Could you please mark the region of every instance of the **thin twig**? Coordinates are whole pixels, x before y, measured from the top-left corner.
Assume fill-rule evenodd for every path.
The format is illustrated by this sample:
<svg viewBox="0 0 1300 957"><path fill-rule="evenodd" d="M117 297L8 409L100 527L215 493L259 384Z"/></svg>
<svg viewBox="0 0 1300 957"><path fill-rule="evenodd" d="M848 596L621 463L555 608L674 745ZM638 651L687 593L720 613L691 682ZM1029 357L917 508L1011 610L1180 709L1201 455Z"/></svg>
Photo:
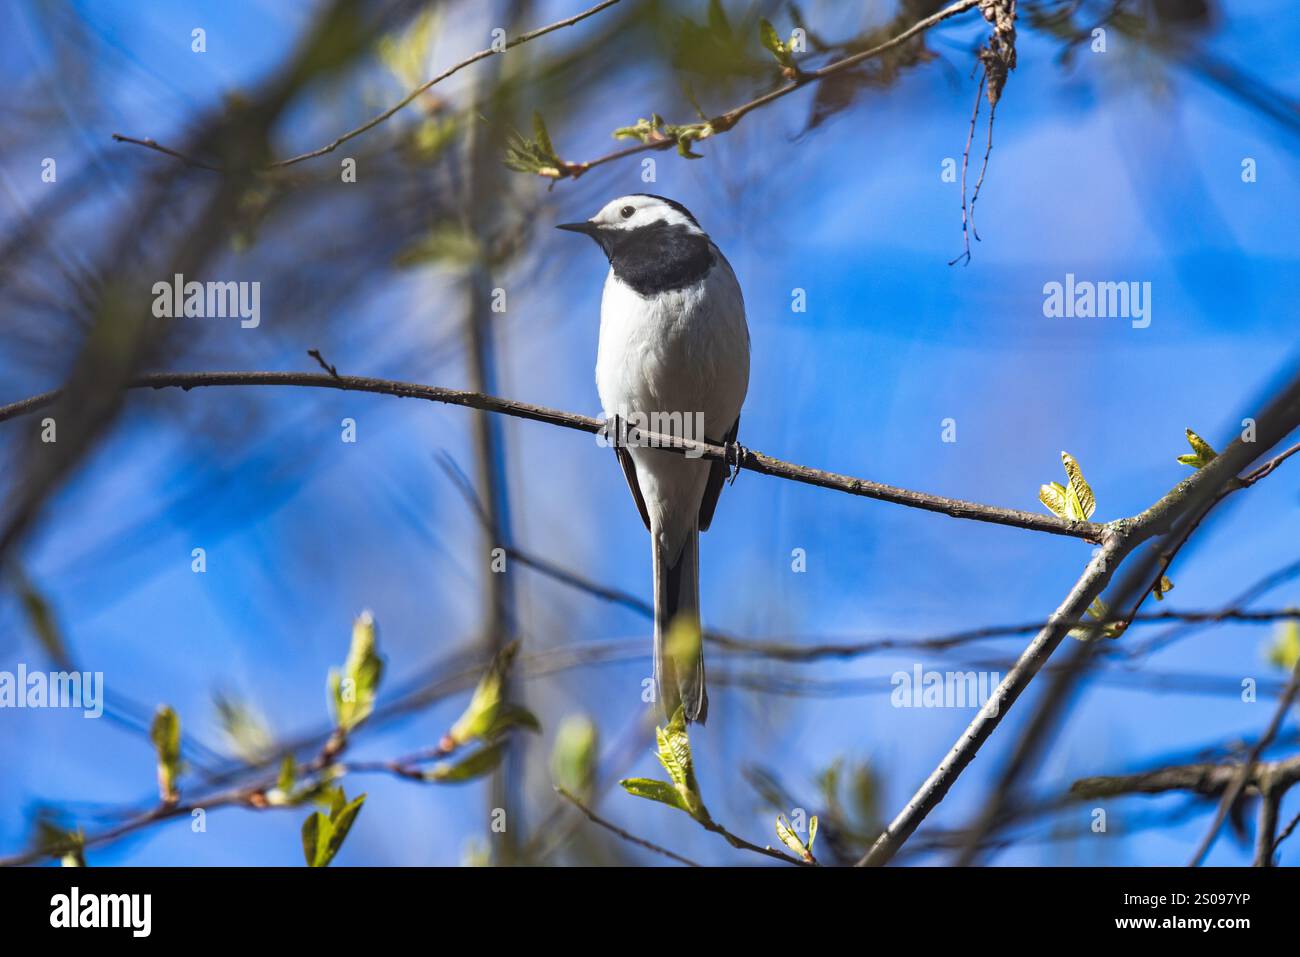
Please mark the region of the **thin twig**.
<svg viewBox="0 0 1300 957"><path fill-rule="evenodd" d="M986 175L993 144L992 139L997 103L990 105L986 138L986 146L979 175L975 184L970 201L970 226L976 241L982 241L979 235L974 214L974 209Z"/></svg>
<svg viewBox="0 0 1300 957"><path fill-rule="evenodd" d="M710 820L701 824L706 830L720 835L735 848L747 850L778 860L801 867L818 866L814 861L807 861L799 859L778 850L770 846L760 846L752 843L732 833L716 822Z"/></svg>
<svg viewBox="0 0 1300 957"><path fill-rule="evenodd" d="M310 357L314 358L320 366L334 378L336 379L340 378L335 366L326 362L319 350L315 349L311 349L306 351Z"/></svg>
<svg viewBox="0 0 1300 957"><path fill-rule="evenodd" d="M578 23L620 2L620 0L603 0L580 13L524 34L506 42L500 49L491 47L479 51L462 60L414 89L396 104L357 127L341 135L322 147L272 163L263 169L280 169L331 153L345 143L367 132L396 114L434 86L470 65L555 31ZM212 171L223 172L222 168L189 157L150 138L140 139L113 132L112 137L115 141L141 146L175 158L189 165Z"/></svg>
<svg viewBox="0 0 1300 957"><path fill-rule="evenodd" d="M1277 853L1282 843L1292 835L1300 824L1300 812L1298 812L1280 833L1274 843L1273 848L1273 854Z"/></svg>
<svg viewBox="0 0 1300 957"><path fill-rule="evenodd" d="M1161 794L1177 791L1184 791L1207 797L1221 797L1239 776L1242 766L1236 763L1200 763L1175 765L1124 775L1087 777L1077 780L1070 786L1069 795L1076 800L1114 797L1141 794ZM1271 778L1271 785L1280 790L1300 783L1300 756L1284 760L1258 764L1249 776L1248 784L1262 790L1267 779Z"/></svg>
<svg viewBox="0 0 1300 957"><path fill-rule="evenodd" d="M967 180L970 152L977 120L983 98L985 74L981 73L971 117L967 140L963 150L961 180L961 204L964 253L948 262L949 267L964 259L964 265L969 264L971 258L969 226L973 219L973 200L969 209L967 203Z"/></svg>
<svg viewBox="0 0 1300 957"><path fill-rule="evenodd" d="M642 838L636 836L599 816L563 787L555 786L554 790L581 811L589 820L626 841L649 850L690 867L699 867L699 864L668 849Z"/></svg>
<svg viewBox="0 0 1300 957"><path fill-rule="evenodd" d="M1282 789L1274 787L1271 782L1265 784L1262 790L1257 820L1256 845L1256 852L1253 865L1257 867L1273 867L1280 803L1284 794Z"/></svg>
<svg viewBox="0 0 1300 957"><path fill-rule="evenodd" d="M1231 785L1224 793L1210 827L1189 862L1189 866L1195 867L1201 864L1212 846L1231 808L1251 778L1258 758L1273 740L1286 714L1300 691L1300 660L1297 660L1289 682L1265 731L1250 749Z"/></svg>

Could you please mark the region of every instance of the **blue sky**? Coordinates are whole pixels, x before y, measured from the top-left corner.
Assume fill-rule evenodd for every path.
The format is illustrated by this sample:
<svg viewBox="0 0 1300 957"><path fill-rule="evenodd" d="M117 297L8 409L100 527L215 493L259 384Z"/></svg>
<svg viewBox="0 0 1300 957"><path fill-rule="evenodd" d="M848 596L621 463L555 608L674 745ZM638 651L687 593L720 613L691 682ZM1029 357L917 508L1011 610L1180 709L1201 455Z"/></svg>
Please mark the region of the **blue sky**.
<svg viewBox="0 0 1300 957"><path fill-rule="evenodd" d="M1061 478L1060 450L1078 458L1097 495L1099 521L1136 513L1183 477L1184 427L1221 446L1296 363L1300 182L1293 161L1296 135L1184 71L1151 63L1119 40L1063 69L1042 37L1022 29L1019 61L1000 106L971 264L947 265L961 250L959 185L940 181L943 160L961 156L973 94L966 51L979 32L968 18L933 42L951 67L931 63L801 139L809 95L799 92L701 147L703 161L658 154L656 191L685 202L730 258L745 291L754 352L741 441L780 458L931 492L1037 511L1038 485ZM28 572L48 592L82 668L104 671L110 695L172 704L199 741L220 745L210 697L220 688L254 700L280 734L313 729L326 719L325 672L344 658L352 615L373 608L394 684L474 639L485 560L474 521L434 460L444 450L470 470L469 417L463 410L377 397L296 390L261 391L237 405L217 391L137 396L130 414L56 501L57 516L29 543ZM951 519L749 474L727 490L702 548L704 622L737 635L798 640L932 633L1044 617L1062 599L1089 556L1082 542ZM892 816L966 726L969 710L898 710L884 693L795 699L717 688L709 728L693 733L702 787L715 815L755 841L770 842L770 814L737 776L747 763L766 764L812 803L814 776L835 756L872 760L885 781L883 812ZM175 141L191 116L275 65L306 19L271 4L167 6L144 18L133 3L83 4L108 76L111 113L87 126L68 102L70 166L92 149L119 163L113 129ZM1082 775L1122 771L1264 728L1273 699L1246 704L1230 691L1244 677L1279 678L1262 660L1267 628L1224 625L1144 658L1141 671L1217 676L1229 693L1192 695L1092 680L1036 780L1048 792ZM511 304L499 327L503 395L593 415L598 408L592 376L604 265L597 251L548 225L590 215L610 197L647 188L632 161L545 191L525 262L505 278ZM649 595L645 534L614 461L587 436L510 420L508 465L518 544L606 584ZM108 721L46 711L0 713L0 854L23 846L34 805L148 801L154 760L146 741ZM530 749L531 794L541 796L552 735L563 715L591 712L610 744L635 717L638 685L650 667L647 623L637 616L518 570L525 648L641 638L645 656L530 682L524 694L545 725ZM330 323L341 371L461 386L464 356L443 343L454 298L447 275L396 271L375 276ZM1210 609L1297 555L1297 482L1287 467L1222 510L1173 567L1173 608ZM369 801L338 864L449 864L487 834L481 785L436 789L368 776ZM91 854L99 864L285 864L299 861L298 813L219 812L200 835L181 820ZM1091 836L1081 807L1076 841L1020 844L997 863L1181 864L1207 825L1206 813L1123 837L1119 831L1181 803L1169 798L1108 803L1114 834ZM1300 95L1282 3L1259 3L1230 13L1207 47L1293 99ZM561 152L576 159L608 150L608 130L681 99L661 73L646 71L552 131ZM1043 284L1066 277L1152 283L1152 323L1044 317ZM686 819L612 790L600 810L642 835L713 863L749 863ZM275 338L272 314L263 340L237 329L209 336L188 366L307 368L301 350ZM973 814L1037 696L1029 695L954 789L931 822L956 827ZM463 708L463 696L357 739L358 757L389 757L428 745ZM737 665L826 681L885 678L919 659L905 655L810 665ZM321 142L367 115L362 104L340 97L284 129L284 151ZM3 597L0 669L41 660L10 596ZM441 38L433 59L445 64L486 42L471 28ZM1248 863L1249 852L1221 838L1209 863ZM188 50L190 21L208 28L209 52L199 61ZM8 40L29 58L39 58L40 39L16 29ZM1271 607L1298 602L1294 582L1260 600ZM359 443L337 441L342 417L357 418ZM12 167L3 176L29 202L34 187ZM1007 639L983 650L1013 658L1024 639ZM189 571L194 546L209 550L207 574ZM539 24L578 5L549 3L534 15ZM658 772L648 748L628 773ZM223 422L220 434L193 435L192 422ZM1244 157L1257 160L1258 182L1241 182ZM792 289L806 290L808 312L791 312ZM526 813L534 823L551 805L534 796ZM941 442L943 419L956 419L957 442ZM790 570L794 548L806 550L807 572ZM394 91L376 74L372 91L381 101ZM934 658L921 665L947 671L959 659Z"/></svg>

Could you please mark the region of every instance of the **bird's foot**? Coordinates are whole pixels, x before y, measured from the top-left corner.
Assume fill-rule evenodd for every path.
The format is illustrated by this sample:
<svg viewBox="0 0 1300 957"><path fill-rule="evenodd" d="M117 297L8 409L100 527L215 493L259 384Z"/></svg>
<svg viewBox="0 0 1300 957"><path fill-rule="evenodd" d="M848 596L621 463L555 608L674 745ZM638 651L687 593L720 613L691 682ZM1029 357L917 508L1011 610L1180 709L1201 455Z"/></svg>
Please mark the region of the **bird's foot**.
<svg viewBox="0 0 1300 957"><path fill-rule="evenodd" d="M725 443L724 448L726 453L724 461L730 471L729 484L733 484L740 473L742 465L749 451L736 441Z"/></svg>
<svg viewBox="0 0 1300 957"><path fill-rule="evenodd" d="M600 434L604 442L612 449L616 451L625 444L625 433L622 420L619 415L615 414L606 418L604 428Z"/></svg>

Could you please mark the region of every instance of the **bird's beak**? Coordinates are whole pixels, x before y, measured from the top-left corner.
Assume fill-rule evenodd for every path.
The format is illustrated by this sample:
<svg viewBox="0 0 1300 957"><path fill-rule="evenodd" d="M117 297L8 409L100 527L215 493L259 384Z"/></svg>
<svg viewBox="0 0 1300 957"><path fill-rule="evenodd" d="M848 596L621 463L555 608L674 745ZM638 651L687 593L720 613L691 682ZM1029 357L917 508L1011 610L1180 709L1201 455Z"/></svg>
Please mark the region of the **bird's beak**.
<svg viewBox="0 0 1300 957"><path fill-rule="evenodd" d="M591 236L594 235L598 228L597 224L590 221L581 221L583 222L559 224L555 225L557 229L581 233Z"/></svg>

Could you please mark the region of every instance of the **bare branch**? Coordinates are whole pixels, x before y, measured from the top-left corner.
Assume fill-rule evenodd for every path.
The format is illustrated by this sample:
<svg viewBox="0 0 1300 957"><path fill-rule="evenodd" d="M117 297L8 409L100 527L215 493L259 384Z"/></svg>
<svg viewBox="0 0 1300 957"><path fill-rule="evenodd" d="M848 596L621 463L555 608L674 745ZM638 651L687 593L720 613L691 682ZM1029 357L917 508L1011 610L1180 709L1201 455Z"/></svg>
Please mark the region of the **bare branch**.
<svg viewBox="0 0 1300 957"><path fill-rule="evenodd" d="M1251 779L1259 756L1274 739L1288 710L1300 691L1300 660L1297 660L1287 687L1264 733L1255 743L1223 795L1210 828L1190 860L1189 866L1195 867L1200 865L1212 846L1233 804Z"/></svg>
<svg viewBox="0 0 1300 957"><path fill-rule="evenodd" d="M744 116L800 89L874 58L913 38L941 22L978 6L980 0L960 0L919 21L897 35L871 48L844 58L812 71L795 71L789 83L735 107L707 121L705 128L692 142L706 139L732 129ZM647 151L664 150L678 145L679 136L658 134L647 137L644 141L585 162L565 162L540 174L555 180L578 177L593 168Z"/></svg>
<svg viewBox="0 0 1300 957"><path fill-rule="evenodd" d="M392 117L434 86L468 66L555 31L573 25L617 4L621 0L604 0L575 15L521 35L506 42L500 49L490 47L479 51L462 60L411 91L396 104L362 124L344 133L322 147L272 163L263 169L280 169L331 153L345 143L367 132ZM136 138L113 132L112 137L115 141L141 146L172 157L191 166L223 173L223 168L194 159L151 138Z"/></svg>
<svg viewBox="0 0 1300 957"><path fill-rule="evenodd" d="M1137 794L1160 794L1175 791L1185 791L1208 797L1222 796L1240 775L1243 765L1232 763L1198 763L1167 767L1128 775L1087 777L1075 781L1070 788L1070 795L1079 799L1101 798ZM1248 774L1247 785L1259 791L1264 780L1270 780L1273 788L1285 788L1300 782L1300 756L1283 761L1257 764Z"/></svg>
<svg viewBox="0 0 1300 957"><path fill-rule="evenodd" d="M924 493L787 462L746 448L738 455L722 445L642 431L640 442L665 449L731 463L757 473L959 518L1009 526L1098 542L1106 535L1108 526L1082 521L1067 521L1054 516L988 505ZM156 373L137 377L128 383L128 388L180 388L187 391L195 388L229 386L287 386L328 388L420 399L521 418L594 434L605 432L606 423L598 419L480 393L374 378L310 373L241 371L235 372ZM54 390L0 407L0 423L51 405L62 392Z"/></svg>
<svg viewBox="0 0 1300 957"><path fill-rule="evenodd" d="M628 842L647 849L690 867L700 867L698 863L645 839L638 837L600 817L563 787L556 786L554 790L577 808L592 822L618 836Z"/></svg>

